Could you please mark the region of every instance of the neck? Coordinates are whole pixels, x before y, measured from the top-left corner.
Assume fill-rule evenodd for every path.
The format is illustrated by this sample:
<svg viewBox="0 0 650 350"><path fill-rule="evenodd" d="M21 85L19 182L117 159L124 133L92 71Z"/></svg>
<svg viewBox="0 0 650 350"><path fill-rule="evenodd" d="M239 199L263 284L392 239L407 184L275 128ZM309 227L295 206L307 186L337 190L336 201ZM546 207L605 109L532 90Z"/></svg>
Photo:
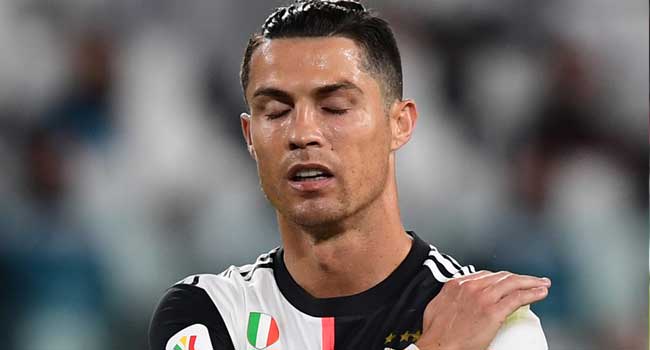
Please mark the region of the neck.
<svg viewBox="0 0 650 350"><path fill-rule="evenodd" d="M371 204L351 217L330 227L334 232L329 233L326 239L318 239L312 228L303 227L291 222L279 214L278 220L284 246L284 261L290 274L299 285L314 297L325 298L353 295L368 290L389 276L407 256L411 246L411 240L404 230L400 219L395 181L391 179L385 191ZM322 236L322 226L317 233Z"/></svg>

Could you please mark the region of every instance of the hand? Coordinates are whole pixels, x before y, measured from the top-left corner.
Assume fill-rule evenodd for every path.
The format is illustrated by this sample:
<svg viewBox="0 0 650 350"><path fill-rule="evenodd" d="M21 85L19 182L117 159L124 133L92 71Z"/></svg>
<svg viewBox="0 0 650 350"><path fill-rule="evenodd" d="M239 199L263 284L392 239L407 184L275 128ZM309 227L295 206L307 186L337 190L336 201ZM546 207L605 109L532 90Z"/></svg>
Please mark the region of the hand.
<svg viewBox="0 0 650 350"><path fill-rule="evenodd" d="M481 271L474 274L453 279L447 282L437 296L428 304L424 314L423 325L423 333L416 345L422 350L486 350L508 316L520 307L544 299L547 295L551 283L549 279L515 274L505 271L495 273L487 271Z"/></svg>

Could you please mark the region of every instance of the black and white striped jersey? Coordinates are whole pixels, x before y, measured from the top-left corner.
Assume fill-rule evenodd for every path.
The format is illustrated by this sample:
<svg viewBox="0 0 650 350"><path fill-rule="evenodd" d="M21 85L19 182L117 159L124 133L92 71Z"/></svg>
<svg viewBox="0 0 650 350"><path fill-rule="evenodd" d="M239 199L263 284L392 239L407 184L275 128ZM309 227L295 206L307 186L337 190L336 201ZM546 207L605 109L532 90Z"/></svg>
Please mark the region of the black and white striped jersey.
<svg viewBox="0 0 650 350"><path fill-rule="evenodd" d="M150 328L150 350L288 350L403 349L416 342L422 334L422 324L425 307L439 292L445 282L452 278L475 272L473 265L464 266L411 233L413 244L409 254L390 276L367 291L351 296L320 299L312 297L295 282L284 265L282 248L277 248L259 257L255 263L239 267L232 266L219 275L197 275L186 278L169 289L155 311ZM546 342L538 318L528 309L521 309L501 330L489 350L508 350L513 349L546 350Z"/></svg>

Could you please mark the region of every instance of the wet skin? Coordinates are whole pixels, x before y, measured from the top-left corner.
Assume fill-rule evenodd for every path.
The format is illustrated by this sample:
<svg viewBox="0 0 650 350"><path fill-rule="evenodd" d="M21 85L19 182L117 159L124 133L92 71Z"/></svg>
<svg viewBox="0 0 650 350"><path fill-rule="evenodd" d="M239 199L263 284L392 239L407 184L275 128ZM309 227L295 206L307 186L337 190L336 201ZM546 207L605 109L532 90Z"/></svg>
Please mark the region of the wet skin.
<svg viewBox="0 0 650 350"><path fill-rule="evenodd" d="M383 80L363 70L362 52L352 40L340 37L269 39L256 49L251 58L250 81L245 93L252 114L242 114L241 123L250 153L256 161L262 190L275 208L285 253L284 259L290 274L312 296L321 298L356 294L370 288L386 278L406 256L412 243L404 231L400 217L395 176L395 151L409 141L417 118L415 103L411 100L387 100L382 92ZM308 181L296 181L296 171L310 168L325 171L329 176ZM371 255L377 259L367 259Z"/></svg>
<svg viewBox="0 0 650 350"><path fill-rule="evenodd" d="M408 141L410 129L405 137L400 121L390 115L398 116L404 106L402 101L397 101L387 108L380 84L375 77L363 69L361 51L354 41L341 37L301 38L267 40L252 55L249 85L245 91L251 114L242 116L242 128L252 156L256 159L262 189L280 216L296 224L307 227L323 226L344 222L388 195L396 202L396 194L385 193L393 176L394 151ZM291 175L295 167L320 168L332 176L323 179L308 181L293 181Z"/></svg>

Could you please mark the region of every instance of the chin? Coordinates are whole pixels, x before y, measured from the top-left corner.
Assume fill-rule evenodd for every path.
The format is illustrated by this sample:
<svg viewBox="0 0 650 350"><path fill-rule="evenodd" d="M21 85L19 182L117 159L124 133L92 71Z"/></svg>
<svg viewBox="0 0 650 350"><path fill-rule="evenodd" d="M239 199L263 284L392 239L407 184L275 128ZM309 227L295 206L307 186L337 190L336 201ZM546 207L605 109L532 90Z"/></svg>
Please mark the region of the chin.
<svg viewBox="0 0 650 350"><path fill-rule="evenodd" d="M337 215L336 213L317 211L319 212L304 212L292 213L289 217L293 222L301 226L310 227L326 226L330 226L337 223L341 221L344 217L343 215Z"/></svg>
<svg viewBox="0 0 650 350"><path fill-rule="evenodd" d="M340 222L346 217L345 210L338 205L325 205L325 203L302 203L292 208L291 208L283 213L287 218L296 224L307 227L329 227Z"/></svg>

